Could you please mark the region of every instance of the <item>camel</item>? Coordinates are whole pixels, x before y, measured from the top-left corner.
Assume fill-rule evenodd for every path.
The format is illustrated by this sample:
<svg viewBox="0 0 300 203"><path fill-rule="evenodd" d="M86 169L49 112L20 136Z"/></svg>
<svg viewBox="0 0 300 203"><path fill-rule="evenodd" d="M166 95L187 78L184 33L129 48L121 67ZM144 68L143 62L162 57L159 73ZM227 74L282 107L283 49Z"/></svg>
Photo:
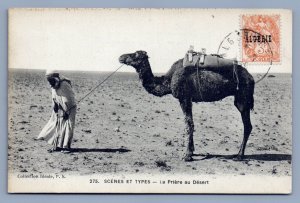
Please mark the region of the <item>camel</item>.
<svg viewBox="0 0 300 203"><path fill-rule="evenodd" d="M234 77L233 68L225 68L219 67L212 69L204 69L193 67L187 67L183 68L183 59L180 59L173 64L170 69L165 75L158 77L153 75L148 58L147 52L143 51L137 51L133 53L124 54L119 57L119 62L126 65L132 66L138 74L143 86L147 92L156 96L161 97L165 95L172 94L175 98L179 100L181 108L184 114L185 128L185 133L187 136L187 149L183 159L186 161L193 161L193 153L195 149L193 140L194 126L192 110L192 102L210 102L217 101L229 96L234 96L234 104L239 111L241 115L244 128L244 137L238 153L234 158L236 160L241 160L243 159L247 142L252 129L250 117L250 110L252 110L254 106L254 101L253 97L254 91L254 80L252 76L245 68L240 65L236 65L236 77Z"/></svg>

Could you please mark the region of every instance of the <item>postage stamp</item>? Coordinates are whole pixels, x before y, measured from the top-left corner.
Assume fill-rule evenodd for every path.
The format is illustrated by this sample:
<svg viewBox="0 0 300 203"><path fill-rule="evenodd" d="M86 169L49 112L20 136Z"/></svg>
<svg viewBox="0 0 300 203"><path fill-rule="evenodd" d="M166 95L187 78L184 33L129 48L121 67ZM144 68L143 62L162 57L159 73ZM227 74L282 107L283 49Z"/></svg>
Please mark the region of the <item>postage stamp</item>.
<svg viewBox="0 0 300 203"><path fill-rule="evenodd" d="M241 15L241 29L243 30L242 35L242 58L241 56L243 62L263 62L261 63L268 62L266 63L273 62L281 62L281 53L280 49L281 47L280 24L280 15Z"/></svg>

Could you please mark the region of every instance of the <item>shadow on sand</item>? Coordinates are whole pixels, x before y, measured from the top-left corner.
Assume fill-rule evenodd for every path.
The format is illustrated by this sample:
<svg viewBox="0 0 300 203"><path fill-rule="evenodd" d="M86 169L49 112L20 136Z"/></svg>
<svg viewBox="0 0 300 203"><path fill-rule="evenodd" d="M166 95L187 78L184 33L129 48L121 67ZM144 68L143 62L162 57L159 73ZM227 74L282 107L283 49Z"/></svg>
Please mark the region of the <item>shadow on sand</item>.
<svg viewBox="0 0 300 203"><path fill-rule="evenodd" d="M127 149L121 148L113 149L107 148L103 149L93 148L72 148L71 153L89 152L98 152L113 153L118 153L116 152L123 153L129 152L132 151Z"/></svg>
<svg viewBox="0 0 300 203"><path fill-rule="evenodd" d="M243 160L242 161L258 160L259 161L291 161L291 157L293 157L289 154L255 154L251 155L245 155ZM236 155L216 155L210 154L206 155L202 154L194 154L194 156L202 156L205 158L199 159L193 159L196 161L204 160L209 159L215 158L228 159L234 159Z"/></svg>

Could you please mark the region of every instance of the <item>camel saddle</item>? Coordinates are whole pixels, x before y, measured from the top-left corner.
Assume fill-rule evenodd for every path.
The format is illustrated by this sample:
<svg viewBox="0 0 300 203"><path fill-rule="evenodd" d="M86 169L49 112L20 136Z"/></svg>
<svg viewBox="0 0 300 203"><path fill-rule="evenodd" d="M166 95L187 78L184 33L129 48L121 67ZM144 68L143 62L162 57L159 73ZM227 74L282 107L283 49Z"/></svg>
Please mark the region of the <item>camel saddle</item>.
<svg viewBox="0 0 300 203"><path fill-rule="evenodd" d="M188 53L185 56L183 62L183 67L197 67L207 69L215 69L216 71L224 68L228 68L232 69L234 64L238 63L235 60L227 59L224 58L219 55L215 54L209 54L211 55L204 54L200 52L193 52L192 57L193 58L189 58Z"/></svg>
<svg viewBox="0 0 300 203"><path fill-rule="evenodd" d="M191 56L189 52L185 55L183 62L183 66L184 68L189 67L193 67L197 68L197 74L198 72L198 68L210 70L217 72L224 71L233 71L234 75L236 79L237 85L236 89L238 90L239 88L239 80L236 68L237 68L237 62L236 60L226 59L216 54L206 55L205 53L199 52L193 52ZM198 79L199 81L199 76ZM200 85L200 80L199 83Z"/></svg>

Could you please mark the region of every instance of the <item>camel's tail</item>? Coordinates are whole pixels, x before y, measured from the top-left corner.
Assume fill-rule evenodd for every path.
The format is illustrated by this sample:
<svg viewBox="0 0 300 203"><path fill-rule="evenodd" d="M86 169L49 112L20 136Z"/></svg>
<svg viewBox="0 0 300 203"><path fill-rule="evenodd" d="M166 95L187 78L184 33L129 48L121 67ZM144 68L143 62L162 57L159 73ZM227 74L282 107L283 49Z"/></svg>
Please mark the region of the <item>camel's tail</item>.
<svg viewBox="0 0 300 203"><path fill-rule="evenodd" d="M254 99L252 95L252 101L250 103L250 108L252 112L254 109Z"/></svg>
<svg viewBox="0 0 300 203"><path fill-rule="evenodd" d="M240 77L240 81L239 85L240 87L238 92L240 93L237 95L236 96L237 101L239 101L244 104L246 104L248 109L254 110L254 99L253 94L254 96L254 90L256 82L255 81L252 75L246 69L239 65L239 72L238 76Z"/></svg>
<svg viewBox="0 0 300 203"><path fill-rule="evenodd" d="M253 94L254 96L254 90L256 82L253 80L254 81L250 86L251 90L250 103L249 101L250 107L250 108L253 112L254 108L254 99Z"/></svg>

